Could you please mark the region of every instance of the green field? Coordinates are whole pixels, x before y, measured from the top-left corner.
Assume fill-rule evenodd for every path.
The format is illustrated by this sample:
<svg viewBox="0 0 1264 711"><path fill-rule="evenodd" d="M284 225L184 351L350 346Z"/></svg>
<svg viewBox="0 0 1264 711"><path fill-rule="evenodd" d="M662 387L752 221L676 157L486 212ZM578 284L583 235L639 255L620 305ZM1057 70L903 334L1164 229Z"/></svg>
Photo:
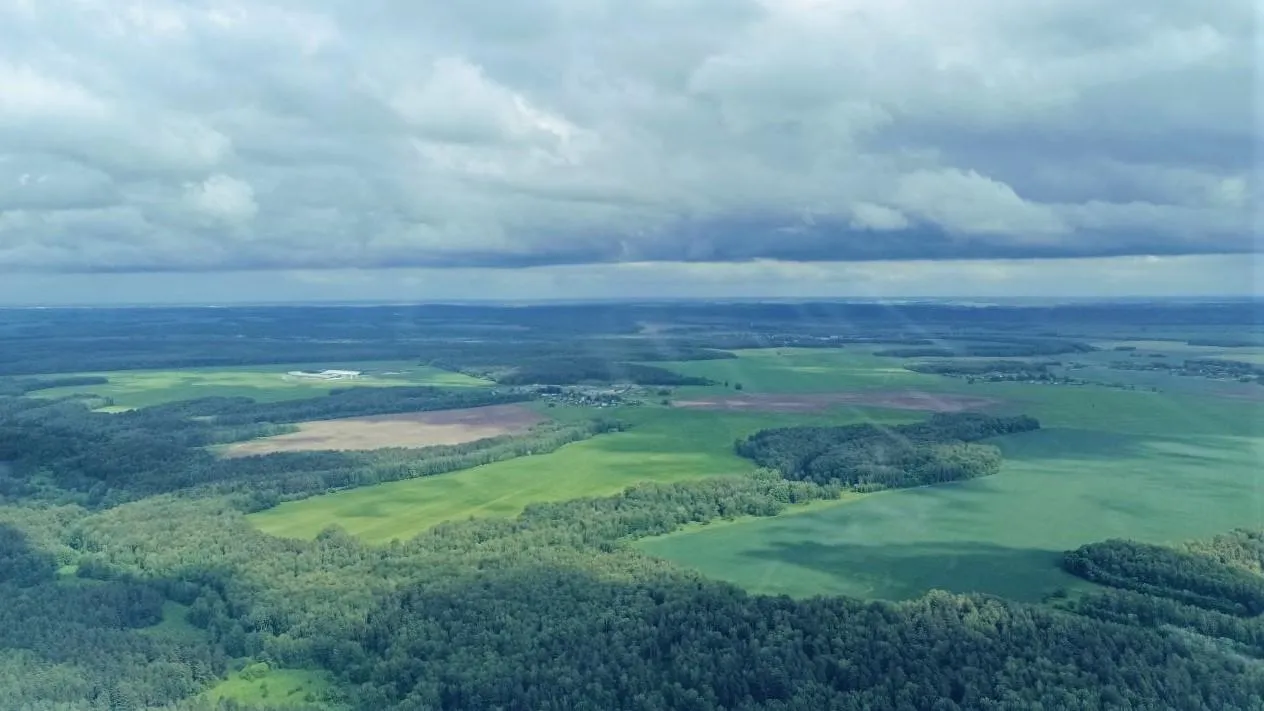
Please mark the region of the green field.
<svg viewBox="0 0 1264 711"><path fill-rule="evenodd" d="M263 402L306 398L326 394L335 388L411 385L455 386L487 386L490 382L452 372L408 362L361 362L357 363L301 363L231 367L122 371L74 374L107 377L109 382L103 385L56 388L34 392L34 396L50 398L81 394L91 394L112 398L116 409L135 408L175 401L213 396L244 396ZM361 370L365 375L354 380L328 381L288 377L286 372L293 370L327 369Z"/></svg>
<svg viewBox="0 0 1264 711"><path fill-rule="evenodd" d="M990 478L921 489L886 492L806 513L743 521L712 529L702 528L643 541L641 549L762 593L801 595L828 593L895 599L915 598L931 588L987 592L1028 601L1076 581L1055 566L1059 552L1111 536L1158 542L1174 542L1264 522L1264 477L1257 464L1264 455L1264 439L1232 437L1153 438L1076 430L1048 430L1009 438L1003 444L1008 460L1001 473Z"/></svg>
<svg viewBox="0 0 1264 711"><path fill-rule="evenodd" d="M633 424L632 429L571 444L551 453L514 459L443 475L394 482L286 503L248 517L261 529L274 535L311 538L333 522L368 541L385 542L395 538L406 539L442 521L465 519L474 516L513 516L530 503L614 494L638 482L668 482L752 471L754 464L733 454L733 441L761 428L806 423L872 421L894 422L910 420L914 415L889 411L854 409L823 415L776 415L753 413L729 413L650 407L603 411ZM562 417L591 416L591 410L560 408L552 413Z"/></svg>
<svg viewBox="0 0 1264 711"><path fill-rule="evenodd" d="M240 672L233 672L223 681L205 692L204 696L213 703L228 699L244 704L264 704L275 707L284 707L288 705L311 705L322 700L331 687L331 682L326 672L298 669L277 668L269 670L257 678L247 678L254 675L244 675ZM326 704L325 708L336 708Z"/></svg>
<svg viewBox="0 0 1264 711"><path fill-rule="evenodd" d="M1004 400L999 411L1035 415L1047 429L1000 440L1007 461L1001 473L985 479L923 489L886 492L808 512L693 529L641 542L643 550L759 592L804 595L830 593L898 599L915 597L932 588L985 591L1019 599L1036 599L1053 589L1076 584L1055 566L1058 552L1095 540L1120 536L1160 542L1207 536L1233 527L1264 524L1264 424L1258 403L1191 392L1153 393L1102 388L1009 383L967 384L944 378L937 387ZM776 383L769 360L760 360L753 383ZM781 383L793 382L799 369L792 367ZM1167 376L1169 382L1198 383L1196 379ZM803 359L790 354L782 359L796 367Z"/></svg>
<svg viewBox="0 0 1264 711"><path fill-rule="evenodd" d="M937 376L915 373L905 370L900 359L873 356L870 349L806 349L781 348L736 351L736 359L656 363L686 375L709 378L718 382L740 383L746 393L803 393L860 390L917 389L937 391L952 388L951 382ZM681 395L713 393L715 388L680 388Z"/></svg>

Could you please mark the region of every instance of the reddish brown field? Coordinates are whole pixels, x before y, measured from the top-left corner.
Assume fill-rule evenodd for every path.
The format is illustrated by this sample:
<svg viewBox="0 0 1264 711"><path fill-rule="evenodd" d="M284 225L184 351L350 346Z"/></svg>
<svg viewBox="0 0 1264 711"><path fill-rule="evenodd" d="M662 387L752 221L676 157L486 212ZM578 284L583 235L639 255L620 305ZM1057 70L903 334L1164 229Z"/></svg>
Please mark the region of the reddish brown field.
<svg viewBox="0 0 1264 711"><path fill-rule="evenodd" d="M233 444L223 451L224 457L239 457L277 452L329 450L369 450L392 447L420 448L429 446L459 444L498 436L524 433L548 418L530 409L519 405L498 405L474 408L361 417L300 423L298 432Z"/></svg>
<svg viewBox="0 0 1264 711"><path fill-rule="evenodd" d="M841 404L936 412L956 412L986 408L999 402L989 398L940 393L930 393L915 391L884 391L876 392L821 393L791 395L783 394L751 394L690 400L682 400L674 402L675 407L735 411L794 412L818 412Z"/></svg>

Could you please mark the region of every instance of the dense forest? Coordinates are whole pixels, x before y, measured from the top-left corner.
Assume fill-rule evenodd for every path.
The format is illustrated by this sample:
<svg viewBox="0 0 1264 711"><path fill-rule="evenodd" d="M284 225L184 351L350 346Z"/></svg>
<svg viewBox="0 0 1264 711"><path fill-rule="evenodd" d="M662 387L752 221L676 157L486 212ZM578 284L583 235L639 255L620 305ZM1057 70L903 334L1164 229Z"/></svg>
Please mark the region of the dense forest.
<svg viewBox="0 0 1264 711"><path fill-rule="evenodd" d="M23 621L77 641L63 656L0 654L0 669L22 669L26 679L60 679L72 669L78 679L55 696L84 708L142 709L144 702L178 698L221 669L251 661L328 670L336 682L313 707L367 709L903 709L1102 708L1253 709L1264 696L1264 671L1253 661L1208 647L1192 623L1185 632L1122 615L1114 620L1088 606L1061 610L979 596L936 593L908 603L753 596L642 556L624 544L629 539L727 516L773 514L792 502L831 496L837 491L770 474L635 488L619 496L533 506L515 520L475 520L442 525L407 542L374 549L332 529L311 542L277 540L254 531L231 505L211 499L155 497L95 514L67 506L43 511L0 508L0 516L45 551L33 563L17 563L28 591L51 585L79 591L112 584L109 620L63 612L69 593L24 594ZM183 656L178 638L165 636L154 623L159 597L177 608L203 652ZM51 559L78 564L81 578L53 578ZM16 703L45 699L50 687L28 681ZM8 535L4 566L23 558L22 537ZM191 699L176 708L211 708Z"/></svg>
<svg viewBox="0 0 1264 711"><path fill-rule="evenodd" d="M831 483L863 490L917 486L991 475L1000 469L1001 455L997 447L973 443L987 437L1039 429L1039 421L1025 416L1005 418L969 413L937 414L925 422L887 427L865 424L836 427L799 427L762 430L735 444L737 453L767 467L778 470L787 478L825 484Z"/></svg>
<svg viewBox="0 0 1264 711"><path fill-rule="evenodd" d="M203 639L169 637L152 631L161 621L168 594L196 593L196 586L159 585L125 576L110 580L79 578L59 579L57 562L47 553L33 550L22 531L0 522L0 625L0 659L0 686L4 691L4 707L18 709L63 708L137 709L158 707L191 696L225 673L229 660L222 648Z"/></svg>

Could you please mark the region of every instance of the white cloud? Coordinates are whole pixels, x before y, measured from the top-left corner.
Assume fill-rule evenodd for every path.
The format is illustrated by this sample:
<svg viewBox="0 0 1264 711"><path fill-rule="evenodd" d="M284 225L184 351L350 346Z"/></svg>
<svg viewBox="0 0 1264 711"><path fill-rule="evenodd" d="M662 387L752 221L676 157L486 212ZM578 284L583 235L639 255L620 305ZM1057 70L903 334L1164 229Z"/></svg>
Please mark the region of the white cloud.
<svg viewBox="0 0 1264 711"><path fill-rule="evenodd" d="M899 211L889 207L866 202L862 202L852 206L852 225L858 229L867 229L881 231L902 229L908 227L910 223L907 217Z"/></svg>
<svg viewBox="0 0 1264 711"><path fill-rule="evenodd" d="M1252 134L1253 12L1249 0L1097 3L1086 0L990 0L878 2L868 0L686 0L640 3L605 0L507 0L492 4L389 0L368 11L331 0L49 0L0 4L0 212L0 270L184 270L503 265L680 260L848 260L1243 252L1252 249Z"/></svg>
<svg viewBox="0 0 1264 711"><path fill-rule="evenodd" d="M1018 196L1010 186L974 172L950 169L936 171L920 170L901 177L894 194L894 201L904 209L950 232L963 235L1000 236L1018 240L1041 239L1063 235L1069 230L1053 207L1031 203Z"/></svg>
<svg viewBox="0 0 1264 711"><path fill-rule="evenodd" d="M186 186L186 198L193 209L210 218L232 224L239 224L251 220L258 211L253 188L249 183L221 174L214 174L201 183Z"/></svg>

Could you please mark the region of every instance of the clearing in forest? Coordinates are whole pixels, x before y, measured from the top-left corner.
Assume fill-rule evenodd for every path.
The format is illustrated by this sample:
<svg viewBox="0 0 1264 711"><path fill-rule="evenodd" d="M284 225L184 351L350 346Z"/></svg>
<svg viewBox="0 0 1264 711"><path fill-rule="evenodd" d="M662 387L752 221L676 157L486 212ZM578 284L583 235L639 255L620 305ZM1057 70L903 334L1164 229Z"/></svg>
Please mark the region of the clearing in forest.
<svg viewBox="0 0 1264 711"><path fill-rule="evenodd" d="M935 412L957 412L982 409L999 404L996 399L947 393L933 393L909 390L907 391L784 394L763 393L680 400L674 402L675 407L732 411L799 412L819 412L841 404Z"/></svg>
<svg viewBox="0 0 1264 711"><path fill-rule="evenodd" d="M411 448L460 444L499 436L521 434L548 419L537 411L521 405L510 404L471 408L358 417L298 423L299 431L230 445L221 452L226 457L240 457L280 452L346 450L371 450L392 447L407 447Z"/></svg>

